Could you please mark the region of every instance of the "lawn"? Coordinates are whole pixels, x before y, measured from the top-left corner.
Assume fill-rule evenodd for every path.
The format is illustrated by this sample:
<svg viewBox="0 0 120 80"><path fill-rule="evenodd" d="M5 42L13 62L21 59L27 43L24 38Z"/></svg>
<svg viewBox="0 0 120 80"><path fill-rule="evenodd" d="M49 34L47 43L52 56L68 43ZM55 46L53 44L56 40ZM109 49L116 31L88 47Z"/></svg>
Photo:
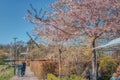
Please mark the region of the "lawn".
<svg viewBox="0 0 120 80"><path fill-rule="evenodd" d="M10 80L10 78L14 76L14 69L12 67L6 70L1 72L0 75L0 80Z"/></svg>
<svg viewBox="0 0 120 80"><path fill-rule="evenodd" d="M0 65L0 70L5 67L7 66L5 65Z"/></svg>

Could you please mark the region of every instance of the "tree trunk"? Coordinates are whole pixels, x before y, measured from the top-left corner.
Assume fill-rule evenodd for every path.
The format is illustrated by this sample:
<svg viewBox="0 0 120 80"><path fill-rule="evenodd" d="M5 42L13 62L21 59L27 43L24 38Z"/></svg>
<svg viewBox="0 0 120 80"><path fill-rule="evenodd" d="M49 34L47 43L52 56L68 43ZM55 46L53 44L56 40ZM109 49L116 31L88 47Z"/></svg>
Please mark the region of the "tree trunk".
<svg viewBox="0 0 120 80"><path fill-rule="evenodd" d="M92 51L92 74L93 80L97 80L97 58L95 49ZM94 38L92 45L93 48L95 48L95 39Z"/></svg>
<svg viewBox="0 0 120 80"><path fill-rule="evenodd" d="M61 53L62 53L61 49L59 49L59 78L61 78Z"/></svg>

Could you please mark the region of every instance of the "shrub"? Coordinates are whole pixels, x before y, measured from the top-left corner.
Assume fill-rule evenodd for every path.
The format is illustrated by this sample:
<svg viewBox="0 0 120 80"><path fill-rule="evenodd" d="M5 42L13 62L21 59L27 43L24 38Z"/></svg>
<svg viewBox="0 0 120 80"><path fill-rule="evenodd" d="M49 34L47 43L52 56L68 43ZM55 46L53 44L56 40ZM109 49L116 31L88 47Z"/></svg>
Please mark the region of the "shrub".
<svg viewBox="0 0 120 80"><path fill-rule="evenodd" d="M70 80L86 80L84 79L80 76L75 75L71 75L70 78Z"/></svg>
<svg viewBox="0 0 120 80"><path fill-rule="evenodd" d="M47 80L59 80L55 75L51 74L47 74Z"/></svg>
<svg viewBox="0 0 120 80"><path fill-rule="evenodd" d="M80 76L74 75L69 76L71 77L64 77L60 79L54 75L52 74L48 74L47 76L47 80L86 80L84 79Z"/></svg>
<svg viewBox="0 0 120 80"><path fill-rule="evenodd" d="M3 59L0 59L0 64L2 65L6 64L5 63Z"/></svg>
<svg viewBox="0 0 120 80"><path fill-rule="evenodd" d="M99 67L101 67L103 73L103 77L109 78L111 75L111 74L115 72L117 67L117 63L112 57L108 56L104 57L100 59L100 63ZM105 80L107 80L106 78Z"/></svg>

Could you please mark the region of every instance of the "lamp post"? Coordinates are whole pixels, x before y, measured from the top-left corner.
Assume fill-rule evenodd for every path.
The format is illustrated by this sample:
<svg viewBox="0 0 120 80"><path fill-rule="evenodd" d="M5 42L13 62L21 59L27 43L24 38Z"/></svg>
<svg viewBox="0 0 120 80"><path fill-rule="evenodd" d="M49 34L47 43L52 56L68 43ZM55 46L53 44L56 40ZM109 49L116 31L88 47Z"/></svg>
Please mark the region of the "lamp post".
<svg viewBox="0 0 120 80"><path fill-rule="evenodd" d="M16 73L16 63L15 62L17 53L15 52L17 51L16 48L16 41L17 37L13 38L14 40L14 76Z"/></svg>

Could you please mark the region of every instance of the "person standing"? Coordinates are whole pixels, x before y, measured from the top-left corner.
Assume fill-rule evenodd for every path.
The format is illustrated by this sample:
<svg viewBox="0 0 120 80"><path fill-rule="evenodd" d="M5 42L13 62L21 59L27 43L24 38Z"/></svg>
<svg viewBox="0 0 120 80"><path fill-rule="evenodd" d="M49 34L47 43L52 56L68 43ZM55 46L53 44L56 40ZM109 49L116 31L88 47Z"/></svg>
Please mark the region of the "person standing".
<svg viewBox="0 0 120 80"><path fill-rule="evenodd" d="M19 64L17 66L17 76L21 77L19 76L21 76L22 68L21 70L22 66L23 65Z"/></svg>
<svg viewBox="0 0 120 80"><path fill-rule="evenodd" d="M22 62L21 74L21 76L24 76L25 74L26 66L26 62L24 62L26 61Z"/></svg>

